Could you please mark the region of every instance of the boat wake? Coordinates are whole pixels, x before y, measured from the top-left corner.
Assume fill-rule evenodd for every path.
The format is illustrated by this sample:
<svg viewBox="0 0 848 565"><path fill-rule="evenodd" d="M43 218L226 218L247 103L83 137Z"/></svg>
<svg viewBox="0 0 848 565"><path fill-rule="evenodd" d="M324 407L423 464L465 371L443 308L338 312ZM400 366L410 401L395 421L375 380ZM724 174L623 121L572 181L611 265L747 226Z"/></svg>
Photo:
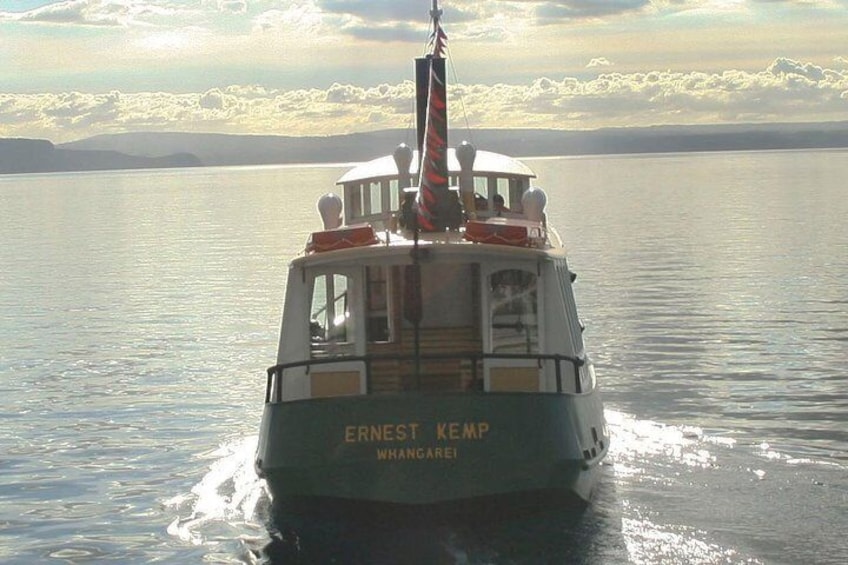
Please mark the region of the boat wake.
<svg viewBox="0 0 848 565"><path fill-rule="evenodd" d="M270 500L264 481L257 477L253 465L258 436L250 436L232 441L222 445L207 455L213 461L205 475L188 493L175 496L164 502L165 506L175 511L178 515L167 527L168 534L186 543L199 546L220 546L223 553L231 557L234 552L249 560L258 553L255 548L267 542L267 525ZM230 547L235 543L239 547Z"/></svg>

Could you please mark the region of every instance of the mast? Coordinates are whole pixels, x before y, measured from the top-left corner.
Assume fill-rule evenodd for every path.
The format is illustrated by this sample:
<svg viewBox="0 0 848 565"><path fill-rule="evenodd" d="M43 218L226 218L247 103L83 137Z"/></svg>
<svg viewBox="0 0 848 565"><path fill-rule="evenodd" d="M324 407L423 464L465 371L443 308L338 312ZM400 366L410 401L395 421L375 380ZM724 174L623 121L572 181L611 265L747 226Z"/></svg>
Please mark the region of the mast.
<svg viewBox="0 0 848 565"><path fill-rule="evenodd" d="M442 11L438 6L438 0L433 0L430 12L433 30L430 40L431 52L424 57L416 59L417 115L419 155L421 159L419 187L416 203L419 229L429 232L442 231L453 225L452 207L459 205L454 203L448 187L448 165L447 161L448 147L447 106L444 53L447 39L440 22Z"/></svg>
<svg viewBox="0 0 848 565"><path fill-rule="evenodd" d="M417 138L418 143L417 148L419 152L423 150L429 94L431 65L440 81L445 84L445 60L441 55L447 38L443 31L440 22L442 11L438 6L437 0L433 0L430 12L433 32L432 30L428 43L429 54L415 59ZM437 46L434 42L438 36L441 40L441 44ZM433 53L439 53L434 61Z"/></svg>

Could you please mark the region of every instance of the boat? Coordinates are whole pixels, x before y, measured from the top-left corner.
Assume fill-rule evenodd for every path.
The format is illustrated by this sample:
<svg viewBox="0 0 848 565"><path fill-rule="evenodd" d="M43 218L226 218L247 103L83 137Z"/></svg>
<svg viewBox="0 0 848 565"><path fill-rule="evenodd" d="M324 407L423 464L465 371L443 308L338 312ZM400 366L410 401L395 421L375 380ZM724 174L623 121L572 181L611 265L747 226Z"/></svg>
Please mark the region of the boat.
<svg viewBox="0 0 848 565"><path fill-rule="evenodd" d="M370 505L408 509L457 508L490 504L589 501L610 443L594 367L585 348L572 285L575 279L559 235L546 221L546 192L534 185L535 173L521 161L462 142L449 148L445 78L445 40L438 0L432 0L430 52L415 60L418 150L401 143L392 153L354 167L337 180L343 196L330 193L318 200L321 224L289 267L276 364L268 369L255 469L266 482L275 505L364 507Z"/></svg>

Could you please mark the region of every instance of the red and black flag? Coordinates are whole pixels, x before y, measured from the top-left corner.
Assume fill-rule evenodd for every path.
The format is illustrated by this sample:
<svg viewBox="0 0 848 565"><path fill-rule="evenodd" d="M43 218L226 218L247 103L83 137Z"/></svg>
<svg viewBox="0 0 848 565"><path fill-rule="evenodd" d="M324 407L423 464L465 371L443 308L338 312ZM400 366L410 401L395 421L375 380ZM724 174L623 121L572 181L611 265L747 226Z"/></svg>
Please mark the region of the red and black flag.
<svg viewBox="0 0 848 565"><path fill-rule="evenodd" d="M427 103L423 145L421 153L420 181L417 202L419 228L424 231L442 231L446 228L451 204L450 199L448 162L446 87L443 76L439 76L433 59L441 59L444 51L447 38L436 19L431 38L432 53L429 57L429 70Z"/></svg>

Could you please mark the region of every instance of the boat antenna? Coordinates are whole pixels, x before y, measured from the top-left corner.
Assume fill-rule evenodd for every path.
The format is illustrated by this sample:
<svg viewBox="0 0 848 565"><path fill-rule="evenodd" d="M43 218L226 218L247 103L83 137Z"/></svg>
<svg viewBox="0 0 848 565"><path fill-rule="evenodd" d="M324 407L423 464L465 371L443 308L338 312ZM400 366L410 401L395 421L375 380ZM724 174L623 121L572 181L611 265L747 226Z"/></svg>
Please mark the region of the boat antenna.
<svg viewBox="0 0 848 565"><path fill-rule="evenodd" d="M468 113L464 101L461 89L456 89L454 93L459 102L466 131L469 138L468 141L474 144L473 133L470 124ZM447 44L447 59L450 64L451 74L454 85L460 85L460 81L458 75L455 62L455 58L452 56L450 46Z"/></svg>

